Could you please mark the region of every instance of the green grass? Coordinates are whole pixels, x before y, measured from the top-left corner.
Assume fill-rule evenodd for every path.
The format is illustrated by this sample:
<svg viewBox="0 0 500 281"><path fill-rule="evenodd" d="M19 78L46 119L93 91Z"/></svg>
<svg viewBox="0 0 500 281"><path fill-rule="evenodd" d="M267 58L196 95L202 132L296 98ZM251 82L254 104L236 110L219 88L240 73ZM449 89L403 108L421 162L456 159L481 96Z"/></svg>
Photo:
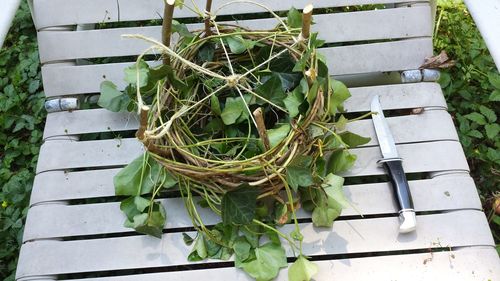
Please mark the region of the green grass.
<svg viewBox="0 0 500 281"><path fill-rule="evenodd" d="M25 1L18 12L13 26L0 53L0 148L0 203L0 279L13 280L31 188L34 176L38 153L41 143L45 114L43 107L44 98L41 81L35 30ZM500 234L499 229L500 217L491 214L491 205L494 197L498 196L499 176L499 144L497 114L498 116L500 90L499 77L491 58L470 16L462 3L455 1L439 1L437 36L435 40L436 53L443 49L457 62L457 66L442 73L441 83L452 114L458 129L461 140L492 227L498 244Z"/></svg>

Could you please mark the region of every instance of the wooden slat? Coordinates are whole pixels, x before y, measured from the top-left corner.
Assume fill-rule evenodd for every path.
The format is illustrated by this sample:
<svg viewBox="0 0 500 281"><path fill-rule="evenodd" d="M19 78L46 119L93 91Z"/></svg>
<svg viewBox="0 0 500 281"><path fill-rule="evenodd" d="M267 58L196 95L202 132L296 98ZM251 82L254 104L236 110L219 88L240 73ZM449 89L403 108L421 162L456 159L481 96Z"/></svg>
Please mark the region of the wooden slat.
<svg viewBox="0 0 500 281"><path fill-rule="evenodd" d="M500 261L496 250L491 247L471 247L450 252L441 252L373 257L355 258L314 262L320 267L318 273L313 280L339 280L376 281L399 280L411 281L434 280L477 281L495 280L494 276L500 276ZM172 281L199 280L227 280L254 281L241 270L230 268L219 268L217 269L209 269L189 271L154 273L148 274L82 279L71 279L71 281L161 281L167 280ZM283 268L275 280L280 281L288 280L288 270Z"/></svg>
<svg viewBox="0 0 500 281"><path fill-rule="evenodd" d="M160 19L163 14L163 10L164 4L163 0L122 0L118 1L114 0L35 0L33 13L37 29L54 26L93 23L104 23L122 21L130 21ZM377 4L409 2L405 0L315 0L314 3L315 8L336 7L369 4ZM264 4L271 9L277 11L284 11L289 9L293 6L301 8L310 3L310 0L300 0L278 1L266 0L268 1L257 1ZM245 14L265 11L263 9L254 5L244 4L235 4L227 7L220 11L218 15ZM178 18L189 17L193 17L193 13L188 9L176 9L174 16ZM229 2L229 0L215 0L213 3L213 10L225 3ZM196 5L204 9L205 0L195 0ZM187 5L192 6L190 1L186 1ZM425 0L418 2L429 2Z"/></svg>
<svg viewBox="0 0 500 281"><path fill-rule="evenodd" d="M399 223L397 217L340 221L335 222L333 228L315 228L309 223L300 224L304 236L303 247L303 253L310 256L349 253L359 253L416 249L423 249L431 247L437 247L437 242L443 247L450 247L494 245L485 215L481 211L469 210L465 210L439 214L417 216L417 228L416 232L398 236L397 231ZM103 271L137 268L146 268L187 264L186 259L191 247L186 246L182 241L182 233L169 233L164 235L161 240L153 237L141 236L135 236L101 239L66 241L37 240L32 242L26 243L22 246L17 271L17 278L35 275L47 275L78 272ZM293 230L293 225L287 225L280 230L287 233ZM285 244L289 256L293 255L289 247Z"/></svg>
<svg viewBox="0 0 500 281"><path fill-rule="evenodd" d="M319 31L322 39L329 43L370 40L406 38L432 36L431 14L429 6L414 6L416 7L404 8L386 9L356 12L318 15L314 17L313 31ZM81 31L42 31L38 33L38 38L41 62L76 59L83 58L110 57L134 55L141 53L151 45L139 39L121 39L122 34L141 34L161 41L161 26L145 27L123 28ZM228 23L237 24L255 30L265 30L270 29L277 25L278 21L273 18L264 19L233 21ZM203 24L189 24L187 29L198 30L203 28Z"/></svg>
<svg viewBox="0 0 500 281"><path fill-rule="evenodd" d="M344 107L347 112L366 112L370 111L370 103L374 96L379 95L383 109L386 110L426 107L436 107L444 109L447 109L447 105L439 84L435 83L427 83L423 83L392 85L388 85L369 87L349 88L352 96L344 102Z"/></svg>
<svg viewBox="0 0 500 281"><path fill-rule="evenodd" d="M385 110L427 107L446 109L446 102L442 94L439 84L435 83L417 83L413 84L403 84L372 87L352 88L350 89L352 97L347 100L344 105L346 112L366 112L370 111L370 102L375 95L379 95L384 109ZM138 121L135 113L116 113L103 109L96 109L92 110L82 110L58 112L48 114L44 131L44 139L51 137L58 136L74 135L99 132L134 130L138 129Z"/></svg>
<svg viewBox="0 0 500 281"><path fill-rule="evenodd" d="M143 146L135 139L114 139L110 140L77 142L55 140L46 142L42 145L37 167L37 173L53 170L60 170L86 168L111 167L125 165L143 153ZM398 146L399 154L406 160L405 169L408 173L453 170L469 170L460 143L455 141L439 141L430 143L402 144ZM359 160L345 176L354 176L377 175L383 173L383 169L377 166L376 162L381 156L379 147L352 148L352 153L357 155Z"/></svg>
<svg viewBox="0 0 500 281"><path fill-rule="evenodd" d="M130 114L114 113L101 109L93 110L77 111L69 113L55 114L53 118L48 118L45 128L44 138L56 136L74 135L99 132L114 132L115 135L119 135L120 131L129 130L137 130L138 126L137 118L135 114ZM431 110L418 115L412 115L396 117L392 117L387 119L393 131L397 132L395 138L398 143L407 143L417 141L458 140L458 138L450 114L443 110ZM347 125L347 130L368 137L372 140L363 146L370 146L378 144L371 119L355 121ZM48 134L49 129L58 133ZM64 118L67 116L71 118Z"/></svg>
<svg viewBox="0 0 500 281"><path fill-rule="evenodd" d="M343 75L361 73L396 71L411 69L417 69L423 62L425 58L432 55L432 40L428 38L419 38L399 41L326 48L321 49L321 53L328 58L328 65L331 75ZM47 97L76 94L93 93L99 92L99 84L105 80L111 80L121 88L125 88L123 69L131 65L133 63L115 63L109 64L76 66L60 65L49 65L41 67L44 86L44 91Z"/></svg>
<svg viewBox="0 0 500 281"><path fill-rule="evenodd" d="M52 204L35 206L30 209L26 223L23 239L25 241L38 239L111 233L130 232L129 228L123 227L124 216L119 207L119 203L102 203L100 204L74 205L62 205ZM431 179L409 181L410 187L416 211L436 211L466 209L481 209L481 204L472 178L465 174L453 174L448 176ZM393 214L399 211L394 201L391 186L387 183L374 183L370 184L351 185L345 186L345 193L349 199L363 215L386 214ZM160 199L167 212L167 223L165 228L170 229L192 227L192 222L185 209L184 204L181 198ZM205 225L214 225L221 219L210 210L199 208L199 212ZM359 215L357 211L350 207L342 211L342 217L346 216ZM310 213L301 210L297 215L299 219L310 218ZM58 191L63 187L57 186Z"/></svg>
<svg viewBox="0 0 500 281"><path fill-rule="evenodd" d="M117 113L104 109L94 109L90 110L64 111L47 114L46 125L44 129L44 139L56 136L75 135L100 132L114 132L130 130L137 130L138 126L138 116L134 113Z"/></svg>

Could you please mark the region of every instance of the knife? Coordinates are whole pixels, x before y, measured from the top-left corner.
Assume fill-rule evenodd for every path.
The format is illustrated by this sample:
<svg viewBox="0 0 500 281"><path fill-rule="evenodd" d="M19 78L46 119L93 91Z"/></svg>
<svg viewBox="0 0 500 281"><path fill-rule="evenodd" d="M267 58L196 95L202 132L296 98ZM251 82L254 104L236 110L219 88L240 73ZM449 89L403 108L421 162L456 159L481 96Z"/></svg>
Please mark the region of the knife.
<svg viewBox="0 0 500 281"><path fill-rule="evenodd" d="M382 108L379 99L378 95L372 99L371 106L371 110L373 113L372 118L376 134L383 158L377 162L384 166L389 176L397 201L399 209L399 218L400 224L399 229L399 233L406 233L414 231L416 228L416 218L413 204L409 187L402 164L403 159L399 157L396 147L394 139L392 135L388 124L384 116Z"/></svg>

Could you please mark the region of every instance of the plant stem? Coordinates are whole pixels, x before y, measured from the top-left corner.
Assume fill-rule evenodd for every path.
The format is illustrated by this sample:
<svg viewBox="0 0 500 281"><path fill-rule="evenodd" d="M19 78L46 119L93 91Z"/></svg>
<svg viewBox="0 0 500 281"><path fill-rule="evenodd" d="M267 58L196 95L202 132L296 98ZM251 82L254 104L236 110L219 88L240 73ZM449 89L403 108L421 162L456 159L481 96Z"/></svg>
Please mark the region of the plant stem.
<svg viewBox="0 0 500 281"><path fill-rule="evenodd" d="M253 113L256 123L259 135L262 141L266 151L267 151L271 148L265 125L262 109L259 106Z"/></svg>
<svg viewBox="0 0 500 281"><path fill-rule="evenodd" d="M170 47L171 36L172 24L175 0L165 0L165 4L163 20L162 29L162 41L164 46ZM170 65L170 58L168 55L163 58L163 63L167 65Z"/></svg>
<svg viewBox="0 0 500 281"><path fill-rule="evenodd" d="M303 39L308 39L310 35L310 29L312 21L313 4L309 4L303 9L302 22L302 32L301 34Z"/></svg>
<svg viewBox="0 0 500 281"><path fill-rule="evenodd" d="M212 0L208 0L206 1L205 16L205 21L204 19L205 27L205 37L207 36L211 36L212 34L210 24L210 17L211 17L210 13L212 4Z"/></svg>

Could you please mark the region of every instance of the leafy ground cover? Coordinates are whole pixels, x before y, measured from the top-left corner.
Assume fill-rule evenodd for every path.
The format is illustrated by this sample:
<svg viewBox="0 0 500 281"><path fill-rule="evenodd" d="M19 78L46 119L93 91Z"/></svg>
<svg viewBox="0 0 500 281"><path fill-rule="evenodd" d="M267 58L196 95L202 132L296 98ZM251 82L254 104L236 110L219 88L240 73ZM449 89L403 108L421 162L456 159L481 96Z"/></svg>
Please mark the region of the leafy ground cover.
<svg viewBox="0 0 500 281"><path fill-rule="evenodd" d="M456 60L456 66L446 71L442 72L441 85L451 113L453 117L474 178L497 243L500 243L500 216L494 214L492 205L500 198L500 166L500 140L499 136L500 126L497 119L500 108L500 76L482 38L465 6L461 1L451 0L440 0L437 15L434 45L436 54L445 49L450 57Z"/></svg>
<svg viewBox="0 0 500 281"><path fill-rule="evenodd" d="M0 188L0 246L0 280L14 280L14 274L17 262L18 251L21 243L24 221L26 214L38 154L42 139L45 115L45 111L43 107L44 97L41 80L40 67L35 32L27 4L23 2L0 54Z"/></svg>
<svg viewBox="0 0 500 281"><path fill-rule="evenodd" d="M45 113L43 106L44 97L40 79L40 71L36 41L36 35L27 5L23 2L0 54L0 205L0 280L13 280L22 233L38 152L41 142ZM436 53L445 48L451 57L457 60L457 66L443 73L442 85L451 111L454 116L461 140L489 218L496 240L500 242L500 218L491 213L495 195L498 197L499 173L499 145L497 116L499 108L500 93L499 76L480 36L470 16L461 2L445 0L439 2L437 32L435 41Z"/></svg>

